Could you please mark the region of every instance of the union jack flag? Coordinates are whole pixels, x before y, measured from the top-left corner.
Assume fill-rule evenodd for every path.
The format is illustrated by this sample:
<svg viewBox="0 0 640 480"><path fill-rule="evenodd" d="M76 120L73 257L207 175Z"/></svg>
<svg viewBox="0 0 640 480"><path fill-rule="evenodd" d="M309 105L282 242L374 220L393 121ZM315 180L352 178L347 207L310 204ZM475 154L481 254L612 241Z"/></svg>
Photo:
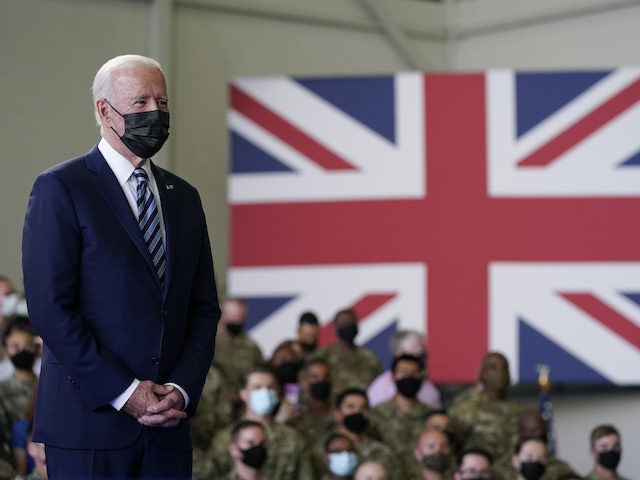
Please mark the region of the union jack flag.
<svg viewBox="0 0 640 480"><path fill-rule="evenodd" d="M545 363L553 370L555 382L640 384L640 265L640 230L633 221L640 208L640 69L625 68L607 72L522 73L504 70L465 74L431 74L403 73L387 76L331 78L262 77L233 79L230 86L231 172L229 182L231 253L228 283L230 293L247 298L251 307L250 331L268 355L279 340L294 336L299 313L314 309L324 324L324 341L331 341L331 319L337 310L351 306L360 313L361 331L357 341L373 347L386 364L388 338L397 328L417 328L427 333L431 378L438 382L473 382L480 359L487 350L500 350L508 356L515 381L536 382L536 364Z"/></svg>

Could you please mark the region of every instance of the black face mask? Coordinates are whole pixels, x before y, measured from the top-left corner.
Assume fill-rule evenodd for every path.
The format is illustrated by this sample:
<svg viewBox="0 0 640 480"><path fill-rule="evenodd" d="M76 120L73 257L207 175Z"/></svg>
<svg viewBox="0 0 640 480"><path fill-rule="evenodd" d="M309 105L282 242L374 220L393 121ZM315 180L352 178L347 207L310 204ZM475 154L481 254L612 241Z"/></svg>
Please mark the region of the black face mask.
<svg viewBox="0 0 640 480"><path fill-rule="evenodd" d="M254 469L259 469L263 466L266 461L267 457L267 450L263 444L258 444L247 449L241 450L242 456L242 462L246 465Z"/></svg>
<svg viewBox="0 0 640 480"><path fill-rule="evenodd" d="M300 369L300 364L296 362L286 362L274 367L274 371L276 378L281 386L286 384L290 384L297 383L298 379L298 373Z"/></svg>
<svg viewBox="0 0 640 480"><path fill-rule="evenodd" d="M117 110L105 99L114 111L124 118L125 122L125 130L122 136L118 136L131 152L141 158L149 158L156 154L161 148L169 136L169 128L170 118L169 113L158 110L143 112L130 113L123 115ZM114 132L118 134L113 127L111 127Z"/></svg>
<svg viewBox="0 0 640 480"><path fill-rule="evenodd" d="M299 342L301 347L303 351L307 353L311 353L315 351L317 349L317 345L314 343Z"/></svg>
<svg viewBox="0 0 640 480"><path fill-rule="evenodd" d="M32 351L22 350L10 357L10 359L15 368L19 370L26 370L28 371L32 369L34 364L36 355Z"/></svg>
<svg viewBox="0 0 640 480"><path fill-rule="evenodd" d="M615 450L607 450L609 451L598 452L598 463L603 467L608 470L614 471L616 470L621 458L621 451Z"/></svg>
<svg viewBox="0 0 640 480"><path fill-rule="evenodd" d="M311 383L309 388L309 392L312 397L318 400L326 401L329 398L331 390L331 382L324 380L322 380L317 382Z"/></svg>
<svg viewBox="0 0 640 480"><path fill-rule="evenodd" d="M450 465L450 456L442 452L438 452L433 454L423 456L422 460L422 464L423 468L439 473L444 473Z"/></svg>
<svg viewBox="0 0 640 480"><path fill-rule="evenodd" d="M344 417L343 423L345 427L349 430L354 433L359 433L366 429L369 423L369 419L361 413L355 413Z"/></svg>
<svg viewBox="0 0 640 480"><path fill-rule="evenodd" d="M337 332L337 336L346 343L352 344L354 340L358 333L358 325L349 325L338 328Z"/></svg>
<svg viewBox="0 0 640 480"><path fill-rule="evenodd" d="M422 383L421 379L411 376L399 379L396 383L396 387L398 392L403 396L410 399L415 398L417 394L420 389Z"/></svg>
<svg viewBox="0 0 640 480"><path fill-rule="evenodd" d="M242 323L229 323L225 324L227 330L232 336L236 336L243 332L244 326Z"/></svg>
<svg viewBox="0 0 640 480"><path fill-rule="evenodd" d="M521 462L520 472L526 480L536 480L540 479L543 475L546 469L546 465L540 462Z"/></svg>

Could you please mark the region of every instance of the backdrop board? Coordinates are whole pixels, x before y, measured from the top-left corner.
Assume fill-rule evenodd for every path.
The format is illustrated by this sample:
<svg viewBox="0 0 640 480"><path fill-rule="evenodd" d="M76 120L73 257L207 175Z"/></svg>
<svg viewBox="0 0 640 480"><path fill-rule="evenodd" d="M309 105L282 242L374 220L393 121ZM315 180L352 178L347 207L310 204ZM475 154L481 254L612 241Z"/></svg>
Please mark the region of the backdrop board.
<svg viewBox="0 0 640 480"><path fill-rule="evenodd" d="M388 337L399 328L415 328L427 333L430 376L439 383L473 382L480 358L489 349L507 354L516 384L537 380L536 364L549 364L554 383L640 385L640 258L640 227L633 220L640 211L640 68L623 68L611 71L521 72L506 70L456 74L399 73L387 76L314 78L244 77L230 81L228 125L232 143L229 185L231 258L228 279L229 293L246 298L250 305L250 332L268 356L281 340L293 337L300 313L314 310L323 324L323 342L332 341L332 317L341 308L352 307L359 313L360 333L356 340L373 348L388 366Z"/></svg>

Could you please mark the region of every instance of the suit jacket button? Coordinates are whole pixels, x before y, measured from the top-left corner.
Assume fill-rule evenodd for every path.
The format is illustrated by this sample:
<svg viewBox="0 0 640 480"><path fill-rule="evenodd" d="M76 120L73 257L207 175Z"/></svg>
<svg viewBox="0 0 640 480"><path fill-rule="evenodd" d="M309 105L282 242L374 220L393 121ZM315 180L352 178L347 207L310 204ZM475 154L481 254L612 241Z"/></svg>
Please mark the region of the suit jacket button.
<svg viewBox="0 0 640 480"><path fill-rule="evenodd" d="M160 364L160 358L157 356L153 356L152 359L152 364L156 366Z"/></svg>

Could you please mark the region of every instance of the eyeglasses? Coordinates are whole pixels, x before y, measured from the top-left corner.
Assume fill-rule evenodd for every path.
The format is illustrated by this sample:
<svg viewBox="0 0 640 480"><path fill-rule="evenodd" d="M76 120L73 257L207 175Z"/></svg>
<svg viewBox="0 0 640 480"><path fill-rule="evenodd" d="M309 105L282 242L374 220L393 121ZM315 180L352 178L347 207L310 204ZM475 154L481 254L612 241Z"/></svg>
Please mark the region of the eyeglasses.
<svg viewBox="0 0 640 480"><path fill-rule="evenodd" d="M491 480L491 474L490 470L485 469L481 470L469 469L462 469L458 471L462 475L463 479L470 478L477 478L479 477L486 480Z"/></svg>

